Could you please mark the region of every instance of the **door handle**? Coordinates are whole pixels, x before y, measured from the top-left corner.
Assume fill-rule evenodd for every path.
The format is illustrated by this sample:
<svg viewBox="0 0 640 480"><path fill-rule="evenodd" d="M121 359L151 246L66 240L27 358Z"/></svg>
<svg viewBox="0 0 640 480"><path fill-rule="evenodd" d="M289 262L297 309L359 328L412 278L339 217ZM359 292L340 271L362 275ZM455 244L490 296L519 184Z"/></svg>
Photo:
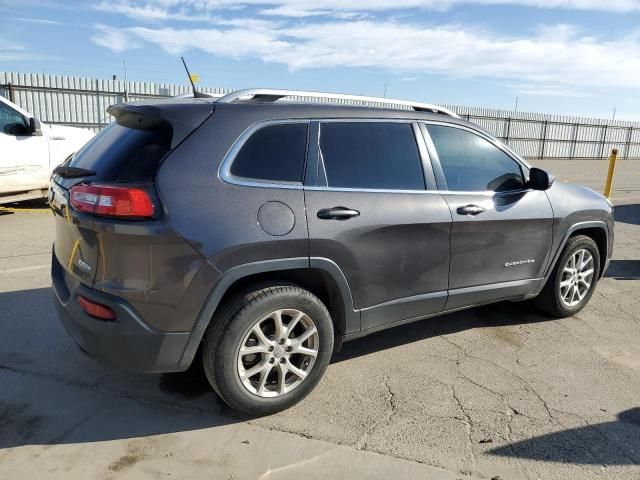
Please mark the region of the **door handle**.
<svg viewBox="0 0 640 480"><path fill-rule="evenodd" d="M461 215L470 215L474 216L479 214L485 211L486 209L482 207L476 205L470 204L471 205L462 206L457 209L457 213Z"/></svg>
<svg viewBox="0 0 640 480"><path fill-rule="evenodd" d="M350 209L346 207L335 207L331 208L322 209L317 212L317 217L320 219L325 219L346 220L350 218L356 217L360 215L360 212L356 210Z"/></svg>

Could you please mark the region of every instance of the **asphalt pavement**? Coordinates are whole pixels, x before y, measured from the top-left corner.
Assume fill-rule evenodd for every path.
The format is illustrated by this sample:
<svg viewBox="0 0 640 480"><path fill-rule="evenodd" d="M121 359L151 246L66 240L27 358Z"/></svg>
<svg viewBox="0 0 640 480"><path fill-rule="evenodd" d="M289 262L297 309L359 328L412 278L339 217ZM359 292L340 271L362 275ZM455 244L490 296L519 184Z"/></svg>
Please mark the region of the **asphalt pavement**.
<svg viewBox="0 0 640 480"><path fill-rule="evenodd" d="M299 405L279 414L259 419L238 416L222 405L197 366L182 374L136 375L104 368L82 354L63 330L51 303L49 273L50 251L54 236L53 221L46 209L33 203L0 213L0 478L7 480L41 478L197 478L230 479L279 478L574 479L640 479L640 162L623 161L618 165L613 197L616 208L616 246L611 266L589 305L575 317L552 321L523 304L503 303L439 317L388 330L344 345L315 391ZM554 172L559 181L574 180L602 191L606 162L533 162Z"/></svg>

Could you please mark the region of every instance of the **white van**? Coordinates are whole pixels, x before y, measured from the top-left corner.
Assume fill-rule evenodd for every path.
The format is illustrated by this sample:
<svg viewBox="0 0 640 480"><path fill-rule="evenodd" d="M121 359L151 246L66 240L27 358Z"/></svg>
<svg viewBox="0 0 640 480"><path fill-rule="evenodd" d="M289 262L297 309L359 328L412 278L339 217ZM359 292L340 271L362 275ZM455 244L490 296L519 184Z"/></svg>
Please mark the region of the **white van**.
<svg viewBox="0 0 640 480"><path fill-rule="evenodd" d="M87 129L47 124L43 123L0 95L0 204L36 198L46 198L47 189L51 172L70 155L82 147L87 141L93 137L94 133Z"/></svg>

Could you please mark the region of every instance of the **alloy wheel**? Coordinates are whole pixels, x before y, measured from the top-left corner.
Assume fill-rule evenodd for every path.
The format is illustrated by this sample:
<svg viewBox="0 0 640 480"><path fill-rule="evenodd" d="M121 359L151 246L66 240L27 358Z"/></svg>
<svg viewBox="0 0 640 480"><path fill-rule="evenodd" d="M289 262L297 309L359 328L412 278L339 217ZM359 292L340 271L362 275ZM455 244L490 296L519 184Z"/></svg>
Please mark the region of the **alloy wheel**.
<svg viewBox="0 0 640 480"><path fill-rule="evenodd" d="M251 393L261 397L276 397L286 394L301 385L314 366L318 354L319 344L319 335L315 324L309 316L300 310L292 309L281 309L271 313L257 321L245 336L238 351L237 364L238 375L244 387Z"/></svg>
<svg viewBox="0 0 640 480"><path fill-rule="evenodd" d="M564 267L559 286L560 294L560 298L563 304L568 307L573 307L579 304L585 297L591 288L594 272L594 262L592 254L586 249L580 249L571 254Z"/></svg>

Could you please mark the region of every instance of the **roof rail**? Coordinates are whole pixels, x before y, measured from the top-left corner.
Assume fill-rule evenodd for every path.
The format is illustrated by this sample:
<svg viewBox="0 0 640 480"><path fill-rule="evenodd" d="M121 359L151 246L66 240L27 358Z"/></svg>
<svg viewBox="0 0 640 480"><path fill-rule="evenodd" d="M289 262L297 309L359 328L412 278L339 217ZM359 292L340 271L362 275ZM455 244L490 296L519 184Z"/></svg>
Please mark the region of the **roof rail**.
<svg viewBox="0 0 640 480"><path fill-rule="evenodd" d="M360 102L375 103L374 107L383 108L405 107L410 108L416 111L423 111L443 114L451 116L456 118L460 118L457 114L449 109L432 104L385 98L310 91L303 91L255 88L235 91L219 98L216 102L225 103L231 103L237 101L260 102L275 102L286 97L301 97L302 100L313 98L332 100L337 100L341 102Z"/></svg>

